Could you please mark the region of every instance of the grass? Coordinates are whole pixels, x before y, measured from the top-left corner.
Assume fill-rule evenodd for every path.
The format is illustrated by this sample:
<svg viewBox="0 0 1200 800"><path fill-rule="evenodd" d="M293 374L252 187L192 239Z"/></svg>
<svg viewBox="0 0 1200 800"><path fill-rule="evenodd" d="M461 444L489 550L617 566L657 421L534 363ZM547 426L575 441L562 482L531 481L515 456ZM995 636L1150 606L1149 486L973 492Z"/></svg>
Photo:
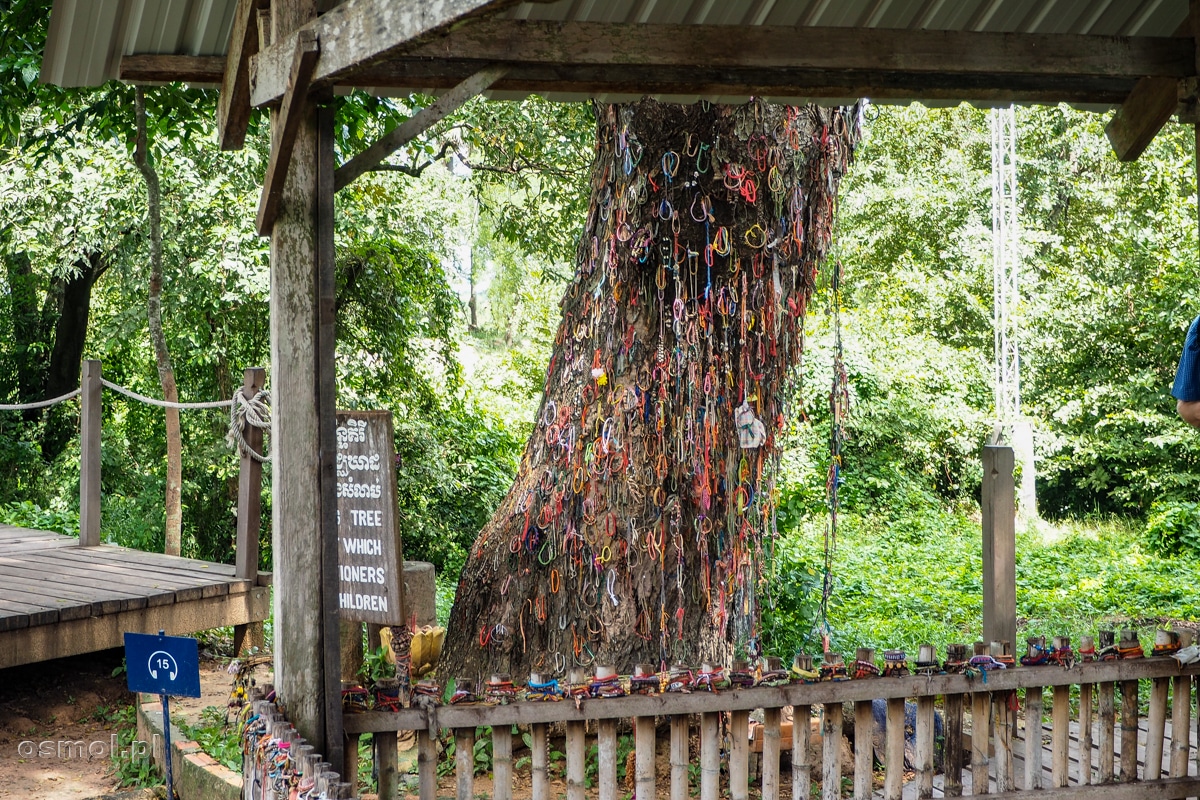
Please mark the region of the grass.
<svg viewBox="0 0 1200 800"><path fill-rule="evenodd" d="M844 515L840 522L833 564L833 589L827 612L833 649L850 653L858 646L914 649L922 642L933 642L943 656L946 644L979 640L982 626L982 546L978 511L969 507L957 510L929 509L894 519L873 515ZM1153 627L1172 621L1192 621L1200 618L1200 588L1193 579L1200 561L1190 556L1163 557L1145 547L1144 526L1132 520L1038 522L1017 534L1016 570L1018 630L1017 655L1024 651L1024 636L1069 635L1076 646L1081 634L1093 633L1102 625L1137 627L1145 645L1153 642ZM781 538L779 566L793 574L815 575L813 605L818 602L826 520L811 518ZM821 648L815 638L796 631L776 631L776 641L804 643L810 653Z"/></svg>

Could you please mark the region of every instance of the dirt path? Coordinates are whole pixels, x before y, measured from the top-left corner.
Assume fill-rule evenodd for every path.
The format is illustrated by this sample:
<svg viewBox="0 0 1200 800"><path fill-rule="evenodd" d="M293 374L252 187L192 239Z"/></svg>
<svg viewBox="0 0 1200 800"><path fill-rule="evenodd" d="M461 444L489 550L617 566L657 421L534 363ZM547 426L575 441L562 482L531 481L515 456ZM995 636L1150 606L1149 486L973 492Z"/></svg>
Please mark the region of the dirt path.
<svg viewBox="0 0 1200 800"><path fill-rule="evenodd" d="M43 800L75 800L104 797L142 797L143 791L119 791L111 755L121 727L131 722L130 710L136 697L126 689L126 675L119 671L123 663L123 650L113 650L0 671L0 798L39 798ZM195 722L204 706L225 707L232 679L217 661L201 659L202 698L172 700L172 718ZM116 744L119 757L130 757Z"/></svg>

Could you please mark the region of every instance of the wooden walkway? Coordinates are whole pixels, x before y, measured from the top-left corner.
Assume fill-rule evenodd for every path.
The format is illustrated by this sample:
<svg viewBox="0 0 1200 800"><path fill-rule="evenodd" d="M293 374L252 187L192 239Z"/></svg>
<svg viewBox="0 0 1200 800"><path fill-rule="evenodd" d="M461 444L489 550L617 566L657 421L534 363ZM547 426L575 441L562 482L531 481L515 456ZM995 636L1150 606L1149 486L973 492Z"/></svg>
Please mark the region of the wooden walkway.
<svg viewBox="0 0 1200 800"><path fill-rule="evenodd" d="M78 539L54 533L0 525L0 668L41 661L122 646L124 632L156 633L159 629L178 635L220 626L241 625L266 619L269 609L269 590L252 580L236 578L233 566L144 552L111 545L81 547Z"/></svg>

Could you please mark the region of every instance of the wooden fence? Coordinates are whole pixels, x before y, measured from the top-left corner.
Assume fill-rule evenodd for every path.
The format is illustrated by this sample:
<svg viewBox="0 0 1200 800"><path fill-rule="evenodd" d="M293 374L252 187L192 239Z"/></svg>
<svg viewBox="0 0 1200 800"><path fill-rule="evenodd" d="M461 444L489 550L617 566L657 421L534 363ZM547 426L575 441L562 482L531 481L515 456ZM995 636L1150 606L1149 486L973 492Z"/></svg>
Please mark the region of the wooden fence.
<svg viewBox="0 0 1200 800"><path fill-rule="evenodd" d="M348 734L376 733L380 747L380 796L395 791L395 733L405 730L417 731L420 800L436 797L439 731L452 730L456 744L457 800L474 800L474 742L477 726L491 726L494 798L512 799L514 724L532 732L532 798L551 798L548 734L552 724L565 726L566 798L581 800L587 795L587 736L596 731L598 800L616 800L625 793L617 786L617 721L631 719L635 737L636 798L656 798L660 785L669 787L670 800L685 800L693 789L689 767L698 755L689 751L690 732L699 727L699 800L717 800L725 787L731 800L749 800L751 784L750 712L762 710L761 771L756 781L763 800L777 800L783 787L782 751L791 749L790 797L809 798L818 783L822 799L935 797L935 748L940 748L937 796L992 794L1008 798L1181 798L1200 795L1200 782L1190 755L1192 677L1200 673L1169 658L1148 658L1061 666L1018 667L977 676L941 674L693 692L559 701L517 701L504 705L439 706L345 715ZM886 701L887 730L881 794L877 787L873 753L873 701ZM905 700L915 700L916 719L911 780L904 786ZM853 722L852 780L843 786L843 712L848 703ZM658 721L669 722L669 775L655 774ZM1051 688L1048 770L1042 748L1043 693ZM1139 741L1139 681L1150 685L1144 740ZM781 714L788 706L794 710L790 749L781 737ZM810 744L810 715L820 718L820 746ZM1022 747L1017 721L1023 715L1032 746ZM935 712L944 719L944 742L935 738ZM720 731L728 730L727 754Z"/></svg>

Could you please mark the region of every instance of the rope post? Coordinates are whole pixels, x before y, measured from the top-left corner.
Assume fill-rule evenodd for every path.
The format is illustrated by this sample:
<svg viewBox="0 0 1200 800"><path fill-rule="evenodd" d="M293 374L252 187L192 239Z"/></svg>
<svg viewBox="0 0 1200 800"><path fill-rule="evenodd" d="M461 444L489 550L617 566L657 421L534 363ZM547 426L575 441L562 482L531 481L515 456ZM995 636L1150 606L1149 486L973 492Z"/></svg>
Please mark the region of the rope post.
<svg viewBox="0 0 1200 800"><path fill-rule="evenodd" d="M102 389L101 362L97 360L84 360L82 367L80 430L80 546L95 546L100 545L101 497L101 477Z"/></svg>
<svg viewBox="0 0 1200 800"><path fill-rule="evenodd" d="M248 452L246 447L239 447L240 465L239 471L235 577L257 581L258 574L261 515L262 463ZM245 644L262 648L264 643L262 623L247 624L234 627L234 653L240 655ZM245 368L242 396L248 403L254 401L265 385L265 369L261 367ZM245 443L253 452L263 453L264 430L256 425L246 424L243 433Z"/></svg>

